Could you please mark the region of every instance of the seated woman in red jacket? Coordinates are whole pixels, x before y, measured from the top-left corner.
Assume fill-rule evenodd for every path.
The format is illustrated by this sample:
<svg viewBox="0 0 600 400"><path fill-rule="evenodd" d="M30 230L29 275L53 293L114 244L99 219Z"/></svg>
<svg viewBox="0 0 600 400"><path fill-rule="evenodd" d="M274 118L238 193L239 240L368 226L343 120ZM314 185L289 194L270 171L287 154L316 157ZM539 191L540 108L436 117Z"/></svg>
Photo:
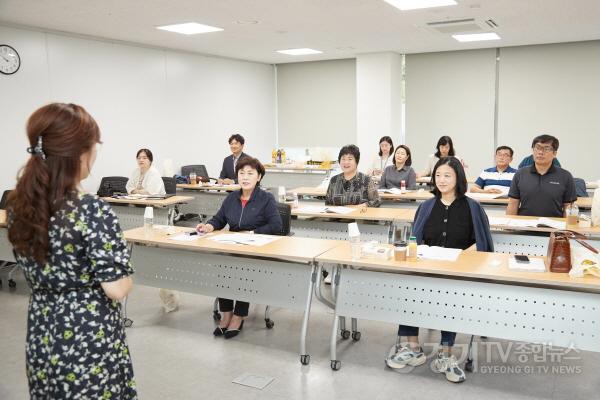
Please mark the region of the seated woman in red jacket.
<svg viewBox="0 0 600 400"><path fill-rule="evenodd" d="M264 177L265 171L264 167L256 158L244 157L237 162L235 171L241 189L230 193L226 198L218 212L205 224L199 224L196 229L200 232L206 233L221 229L228 225L230 231L246 231L263 234L278 234L282 228L282 221L278 211L274 197L269 193L260 188L260 180ZM235 337L242 330L244 317L248 315L249 302L236 301L234 307L234 300L219 298L219 306L222 316L219 325L212 334L216 336L223 336L227 339Z"/></svg>

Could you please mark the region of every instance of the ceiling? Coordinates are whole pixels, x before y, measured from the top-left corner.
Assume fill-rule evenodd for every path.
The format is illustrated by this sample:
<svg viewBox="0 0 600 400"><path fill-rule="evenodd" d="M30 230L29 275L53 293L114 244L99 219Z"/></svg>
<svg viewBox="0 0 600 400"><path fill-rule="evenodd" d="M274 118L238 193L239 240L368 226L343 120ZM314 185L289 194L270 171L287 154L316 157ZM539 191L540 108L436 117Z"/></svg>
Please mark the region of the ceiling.
<svg viewBox="0 0 600 400"><path fill-rule="evenodd" d="M78 34L245 60L274 63L350 58L362 53L390 51L401 53L415 53L591 40L600 39L600 0L457 0L459 5L422 10L401 11L380 0L99 0L0 0L0 23ZM491 31L485 21L491 19L499 26L494 29L503 39L489 42L458 43L448 34L427 27L427 23L470 18ZM187 36L155 29L156 26L192 21L223 28L222 32ZM321 50L323 54L304 56L290 56L279 54L274 50L305 47Z"/></svg>

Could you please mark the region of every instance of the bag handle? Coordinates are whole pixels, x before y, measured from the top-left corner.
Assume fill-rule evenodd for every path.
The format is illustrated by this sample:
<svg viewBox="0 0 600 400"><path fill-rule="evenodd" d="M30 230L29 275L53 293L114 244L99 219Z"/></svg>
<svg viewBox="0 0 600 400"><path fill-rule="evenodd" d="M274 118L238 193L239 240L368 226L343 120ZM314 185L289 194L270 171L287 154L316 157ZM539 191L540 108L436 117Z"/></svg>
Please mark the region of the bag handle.
<svg viewBox="0 0 600 400"><path fill-rule="evenodd" d="M570 230L558 230L553 233L557 234L562 235L568 239L573 239L589 250L596 254L600 253L599 252L598 250L583 240L584 239L586 239L586 236L574 231Z"/></svg>

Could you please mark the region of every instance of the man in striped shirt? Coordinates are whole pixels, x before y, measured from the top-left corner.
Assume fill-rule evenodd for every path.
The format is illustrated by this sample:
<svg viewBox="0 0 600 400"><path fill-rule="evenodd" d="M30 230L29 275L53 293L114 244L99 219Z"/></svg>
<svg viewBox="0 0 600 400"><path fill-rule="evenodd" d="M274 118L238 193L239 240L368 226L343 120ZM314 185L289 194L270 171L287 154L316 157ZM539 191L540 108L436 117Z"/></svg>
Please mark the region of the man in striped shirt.
<svg viewBox="0 0 600 400"><path fill-rule="evenodd" d="M496 149L495 156L496 167L485 169L480 175L476 181L472 186L470 191L476 193L485 193L502 194L507 195L516 170L510 166L514 153L511 147L505 146L500 146Z"/></svg>

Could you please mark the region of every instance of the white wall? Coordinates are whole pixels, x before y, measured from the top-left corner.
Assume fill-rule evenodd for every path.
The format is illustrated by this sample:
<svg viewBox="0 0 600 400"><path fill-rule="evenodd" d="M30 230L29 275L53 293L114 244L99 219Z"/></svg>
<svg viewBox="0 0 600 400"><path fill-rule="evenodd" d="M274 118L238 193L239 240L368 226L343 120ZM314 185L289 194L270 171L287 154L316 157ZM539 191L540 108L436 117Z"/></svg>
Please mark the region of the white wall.
<svg viewBox="0 0 600 400"><path fill-rule="evenodd" d="M372 167L372 163L379 151L379 139L383 136L390 136L395 146L401 145L401 115L402 111L401 94L402 70L402 55L395 53L387 52L385 53L373 53L357 55L356 63L357 99L357 144L361 150L360 170L366 172Z"/></svg>
<svg viewBox="0 0 600 400"><path fill-rule="evenodd" d="M598 165L597 150L600 146L600 124L597 119L600 108L600 41L588 42L507 48L500 50L499 108L498 129L499 144L506 143L514 147L517 154L515 164L531 152L531 142L534 137L541 134L550 134L555 136L561 141L557 157L563 166L575 176L595 180L600 179L600 169Z"/></svg>
<svg viewBox="0 0 600 400"><path fill-rule="evenodd" d="M482 169L493 165L494 147L495 53L496 49L406 55L406 143L411 149L414 167L418 172L425 167L428 155L434 153L439 136L447 135L452 138L458 156L464 159L469 167L466 172L468 176L477 176Z"/></svg>
<svg viewBox="0 0 600 400"><path fill-rule="evenodd" d="M280 147L340 147L345 144L354 143L356 139L356 66L355 59L349 60L338 60L283 64L277 66L278 129L278 143Z"/></svg>
<svg viewBox="0 0 600 400"><path fill-rule="evenodd" d="M91 177L83 183L86 190L95 191L102 175L128 175L135 167L135 152L142 147L149 147L155 155L155 165L161 168L164 160L170 158L177 170L181 165L201 163L206 165L211 176L218 175L223 157L229 154L227 139L231 133L240 133L246 137L246 151L262 160L270 160L270 150L276 141L275 116L275 89L274 68L270 65L225 59L61 35L0 26L0 38L17 49L22 59L22 68L13 76L0 75L0 109L2 113L0 135L2 154L0 158L0 189L13 187L18 169L27 161L25 127L28 116L41 105L54 101L79 103L92 114L101 128L103 144Z"/></svg>

